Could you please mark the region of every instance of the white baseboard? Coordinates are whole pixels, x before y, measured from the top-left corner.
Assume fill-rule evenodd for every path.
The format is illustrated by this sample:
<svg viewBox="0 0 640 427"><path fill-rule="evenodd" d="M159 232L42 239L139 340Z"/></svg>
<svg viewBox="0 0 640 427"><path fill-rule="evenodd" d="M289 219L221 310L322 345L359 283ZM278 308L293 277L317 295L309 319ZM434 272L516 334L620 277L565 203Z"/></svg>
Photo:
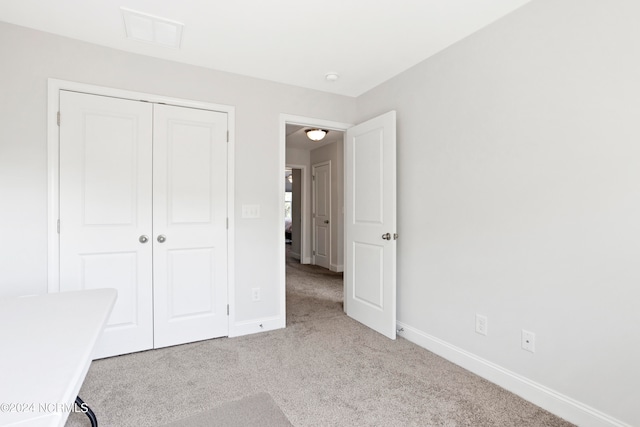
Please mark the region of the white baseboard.
<svg viewBox="0 0 640 427"><path fill-rule="evenodd" d="M582 427L632 427L627 424L578 401L555 391L464 350L401 322L397 322L398 330L398 335L466 369L510 391L554 414L570 422Z"/></svg>
<svg viewBox="0 0 640 427"><path fill-rule="evenodd" d="M305 257L305 258L301 260L301 264L311 264L311 257Z"/></svg>
<svg viewBox="0 0 640 427"><path fill-rule="evenodd" d="M266 318L249 320L250 321L237 322L230 328L229 337L235 337L257 333L273 330L280 329L285 327L285 321L280 316Z"/></svg>
<svg viewBox="0 0 640 427"><path fill-rule="evenodd" d="M344 270L344 266L342 265L330 264L329 269L334 272L343 272Z"/></svg>
<svg viewBox="0 0 640 427"><path fill-rule="evenodd" d="M302 256L298 253L292 252L291 250L290 255L290 256L295 258L300 259L301 257Z"/></svg>

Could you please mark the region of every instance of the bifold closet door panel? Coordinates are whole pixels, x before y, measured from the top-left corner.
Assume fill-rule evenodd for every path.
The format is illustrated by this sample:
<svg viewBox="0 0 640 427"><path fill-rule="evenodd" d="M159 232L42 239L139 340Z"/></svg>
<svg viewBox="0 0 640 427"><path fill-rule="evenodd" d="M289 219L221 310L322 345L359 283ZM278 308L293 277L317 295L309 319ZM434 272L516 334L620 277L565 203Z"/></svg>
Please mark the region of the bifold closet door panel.
<svg viewBox="0 0 640 427"><path fill-rule="evenodd" d="M154 279L154 344L156 348L228 335L227 295L227 114L223 113L165 105L154 105L153 211Z"/></svg>
<svg viewBox="0 0 640 427"><path fill-rule="evenodd" d="M118 298L95 355L98 358L153 348L152 265L152 124L153 105L147 103L65 91L60 91L60 199L60 291L101 288L115 288L118 292Z"/></svg>

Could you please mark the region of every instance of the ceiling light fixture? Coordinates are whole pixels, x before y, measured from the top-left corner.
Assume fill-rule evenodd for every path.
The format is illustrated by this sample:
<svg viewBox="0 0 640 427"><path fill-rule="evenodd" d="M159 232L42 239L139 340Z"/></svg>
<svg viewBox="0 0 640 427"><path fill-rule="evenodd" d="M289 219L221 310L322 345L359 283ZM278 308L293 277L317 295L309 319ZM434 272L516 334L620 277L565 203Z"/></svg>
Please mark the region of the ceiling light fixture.
<svg viewBox="0 0 640 427"><path fill-rule="evenodd" d="M319 141L323 139L325 139L324 138L328 132L328 130L318 129L310 129L305 131L308 138L313 141Z"/></svg>

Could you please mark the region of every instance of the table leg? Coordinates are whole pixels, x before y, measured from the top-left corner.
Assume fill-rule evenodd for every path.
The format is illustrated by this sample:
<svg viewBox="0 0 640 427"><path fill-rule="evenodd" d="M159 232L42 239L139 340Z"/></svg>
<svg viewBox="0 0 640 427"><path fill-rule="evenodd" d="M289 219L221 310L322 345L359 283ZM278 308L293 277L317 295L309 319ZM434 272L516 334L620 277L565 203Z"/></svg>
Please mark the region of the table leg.
<svg viewBox="0 0 640 427"><path fill-rule="evenodd" d="M95 414L83 400L78 396L75 401L76 405L82 409L86 409L86 413L85 413L89 419L91 423L91 427L98 427L98 423L97 418Z"/></svg>

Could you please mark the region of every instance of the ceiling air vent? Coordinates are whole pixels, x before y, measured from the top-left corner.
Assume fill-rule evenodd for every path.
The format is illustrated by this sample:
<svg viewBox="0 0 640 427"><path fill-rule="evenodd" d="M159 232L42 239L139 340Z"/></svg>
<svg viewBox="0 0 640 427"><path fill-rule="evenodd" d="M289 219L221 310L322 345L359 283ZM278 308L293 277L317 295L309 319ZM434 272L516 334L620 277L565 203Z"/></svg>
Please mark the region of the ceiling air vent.
<svg viewBox="0 0 640 427"><path fill-rule="evenodd" d="M124 20L127 38L134 40L160 45L165 47L180 48L182 33L184 24L174 21L121 7Z"/></svg>

